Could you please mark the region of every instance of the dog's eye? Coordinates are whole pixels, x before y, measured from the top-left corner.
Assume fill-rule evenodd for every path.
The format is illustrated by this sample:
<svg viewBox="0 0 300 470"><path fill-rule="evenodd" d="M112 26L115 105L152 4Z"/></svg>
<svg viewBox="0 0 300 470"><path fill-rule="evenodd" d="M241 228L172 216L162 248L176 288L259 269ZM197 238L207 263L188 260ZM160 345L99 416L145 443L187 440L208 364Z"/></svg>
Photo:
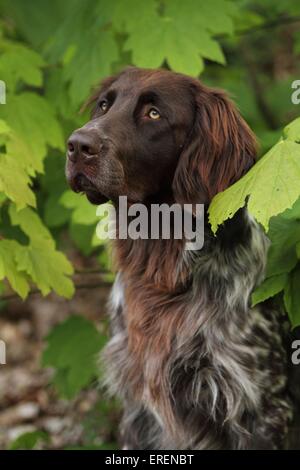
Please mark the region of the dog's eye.
<svg viewBox="0 0 300 470"><path fill-rule="evenodd" d="M101 102L100 100L99 106L102 111L105 112L108 110L109 104L107 100L102 100Z"/></svg>
<svg viewBox="0 0 300 470"><path fill-rule="evenodd" d="M148 113L148 117L153 120L157 120L161 118L160 114L158 110L154 108L151 108Z"/></svg>

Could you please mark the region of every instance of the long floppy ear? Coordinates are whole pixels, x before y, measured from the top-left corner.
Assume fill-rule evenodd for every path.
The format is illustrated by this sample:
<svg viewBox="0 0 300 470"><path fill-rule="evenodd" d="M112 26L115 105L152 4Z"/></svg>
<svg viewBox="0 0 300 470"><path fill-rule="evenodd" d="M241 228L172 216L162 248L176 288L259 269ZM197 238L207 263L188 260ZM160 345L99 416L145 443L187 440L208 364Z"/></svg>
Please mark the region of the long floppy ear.
<svg viewBox="0 0 300 470"><path fill-rule="evenodd" d="M194 85L195 101L195 113L194 124L190 134L179 158L173 181L173 191L176 201L183 203L209 203L215 194L224 190L240 178L254 164L256 155L256 141L254 135L235 107L223 91L208 88L198 83Z"/></svg>

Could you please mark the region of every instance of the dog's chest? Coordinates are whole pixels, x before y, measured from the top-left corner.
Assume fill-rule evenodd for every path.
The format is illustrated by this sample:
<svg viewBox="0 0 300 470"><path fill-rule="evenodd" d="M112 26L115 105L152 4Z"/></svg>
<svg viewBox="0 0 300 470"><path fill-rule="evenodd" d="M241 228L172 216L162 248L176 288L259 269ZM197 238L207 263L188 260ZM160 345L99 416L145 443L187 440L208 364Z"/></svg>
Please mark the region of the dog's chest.
<svg viewBox="0 0 300 470"><path fill-rule="evenodd" d="M165 422L174 420L174 412L171 396L176 400L176 412L183 416L196 402L202 416L211 412L217 401L219 405L225 400L223 389L230 384L234 392L240 393L234 382L242 379L248 388L247 392L252 398L256 391L254 382L252 385L250 371L244 369L240 363L241 354L235 354L231 351L226 361L226 347L220 352L220 343L223 339L217 332L215 327L214 338L204 324L201 328L201 317L209 316L205 302L199 302L196 309L195 300L187 296L174 298L153 291L149 288L140 291L132 286L126 291L118 280L112 292L112 339L107 348L111 380L115 385L114 391L123 396L129 396L142 403ZM249 347L249 351L243 351L250 368L253 357Z"/></svg>
<svg viewBox="0 0 300 470"><path fill-rule="evenodd" d="M184 294L174 297L155 292L150 287L141 289L135 284L126 289L118 279L112 292L111 309L112 338L106 349L106 361L108 365L109 380L114 392L122 396L141 402L166 420L173 414L171 396L176 404L176 413L183 415L196 406L204 413L212 414L214 409L224 410L223 420L230 407L235 414L242 397L248 403L249 408L256 407L259 401L258 385L266 371L262 372L257 364L260 354L266 368L268 356L271 348L264 334L271 329L269 322L261 316L260 312L249 311L242 322L240 311L233 310L225 322L214 316L215 306L203 299L201 295L196 299ZM269 341L276 337L270 334Z"/></svg>

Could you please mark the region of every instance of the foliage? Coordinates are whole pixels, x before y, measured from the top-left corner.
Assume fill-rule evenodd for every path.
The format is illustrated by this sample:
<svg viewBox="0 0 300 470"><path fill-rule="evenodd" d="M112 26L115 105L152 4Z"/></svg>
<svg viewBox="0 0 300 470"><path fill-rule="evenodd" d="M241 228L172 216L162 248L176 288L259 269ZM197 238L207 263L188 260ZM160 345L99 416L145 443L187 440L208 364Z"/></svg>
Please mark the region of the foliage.
<svg viewBox="0 0 300 470"><path fill-rule="evenodd" d="M250 213L267 231L270 218L284 211L285 209L290 208L300 195L300 118L298 118L285 128L283 136L276 145L269 150L267 154L262 157L243 178L223 192L218 194L211 203L209 211L210 221L213 231L216 231L218 226L227 219L233 217L237 210L244 206L246 199L248 200L247 206Z"/></svg>
<svg viewBox="0 0 300 470"><path fill-rule="evenodd" d="M119 27L123 25L126 32L129 36L124 45L124 50L131 50L133 63L140 67L153 68L161 66L165 61L171 69L196 76L204 70L204 58L210 59L221 64L225 64L225 58L219 43L213 39L213 35L223 33L231 34L233 30L233 24L232 17L235 11L233 3L221 0L212 0L209 6L204 2L198 2L197 14L191 15L195 2L191 0L182 1L178 0L166 1L160 15L155 0L147 2L147 11L145 11L145 3L131 0L133 15L128 15L128 6L127 2L120 3L115 13L115 24ZM146 50L151 50L153 54L145 54ZM214 16L214 11L218 11L218 15Z"/></svg>
<svg viewBox="0 0 300 470"><path fill-rule="evenodd" d="M2 54L0 61L0 70L7 83L7 105L1 106L0 139L2 151L0 155L0 190L2 191L1 212L9 215L11 226L18 226L27 237L29 243L23 243L5 236L5 226L0 242L1 266L0 279L7 278L13 288L23 299L28 294L31 281L35 282L43 294L47 294L51 290L55 290L59 294L69 297L73 296L73 286L68 276L73 273L72 267L64 255L56 250L54 240L37 213L28 206L36 207L36 198L31 186L33 177L43 171L43 161L47 153L48 145L62 150L64 145L62 131L50 102L36 92L27 91L29 85L37 87L42 86L42 68L45 62L37 53L16 42L3 38L0 42L0 47Z"/></svg>
<svg viewBox="0 0 300 470"><path fill-rule="evenodd" d="M298 199L291 209L287 209L286 211L270 220L270 227L268 233L271 244L268 254L268 259L266 273L266 278L253 294L252 299L253 305L278 294L283 295L284 305L291 322L294 327L300 325L299 283L299 264L298 262L300 253L299 249L300 245L300 199Z"/></svg>
<svg viewBox="0 0 300 470"><path fill-rule="evenodd" d="M48 442L49 438L48 434L42 431L31 431L33 432L28 432L23 434L13 441L10 446L10 450L32 450L36 448L41 442Z"/></svg>
<svg viewBox="0 0 300 470"><path fill-rule="evenodd" d="M91 380L97 376L96 355L104 344L106 340L105 336L100 334L92 323L85 319L79 316L72 316L64 322L53 329L46 339L47 343L47 347L43 354L42 362L44 366L49 366L55 368L55 374L53 378L53 383L60 395L70 399L76 395L81 389L90 384Z"/></svg>

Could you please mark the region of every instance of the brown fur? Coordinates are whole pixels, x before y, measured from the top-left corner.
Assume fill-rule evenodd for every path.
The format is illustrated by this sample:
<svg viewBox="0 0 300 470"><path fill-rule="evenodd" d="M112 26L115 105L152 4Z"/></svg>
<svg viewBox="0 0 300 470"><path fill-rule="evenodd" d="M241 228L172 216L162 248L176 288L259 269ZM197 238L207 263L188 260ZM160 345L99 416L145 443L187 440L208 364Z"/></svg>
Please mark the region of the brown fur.
<svg viewBox="0 0 300 470"><path fill-rule="evenodd" d="M202 449L225 448L273 448L281 446L290 414L286 393L285 361L278 321L279 312L263 305L253 309L249 308L251 292L263 275L267 244L264 234L242 209L223 226L214 238L206 218L204 248L190 253L185 251L185 240L123 240L117 239L114 245L116 264L120 274L111 309L112 338L104 351L109 387L123 399L125 410L121 428L128 448L193 448ZM213 196L239 179L255 163L256 145L254 135L224 92L207 87L194 79L167 71L129 68L118 75L107 79L91 100L95 105L91 121L71 135L68 146L67 177L74 191L84 191L91 202L100 203L111 198L118 212L119 196L127 195L129 204L142 201L149 209L152 203L203 203L207 207ZM150 119L149 110L153 107L159 110L160 118L154 121ZM274 367L274 353L279 359ZM108 106L102 110L103 99Z"/></svg>

